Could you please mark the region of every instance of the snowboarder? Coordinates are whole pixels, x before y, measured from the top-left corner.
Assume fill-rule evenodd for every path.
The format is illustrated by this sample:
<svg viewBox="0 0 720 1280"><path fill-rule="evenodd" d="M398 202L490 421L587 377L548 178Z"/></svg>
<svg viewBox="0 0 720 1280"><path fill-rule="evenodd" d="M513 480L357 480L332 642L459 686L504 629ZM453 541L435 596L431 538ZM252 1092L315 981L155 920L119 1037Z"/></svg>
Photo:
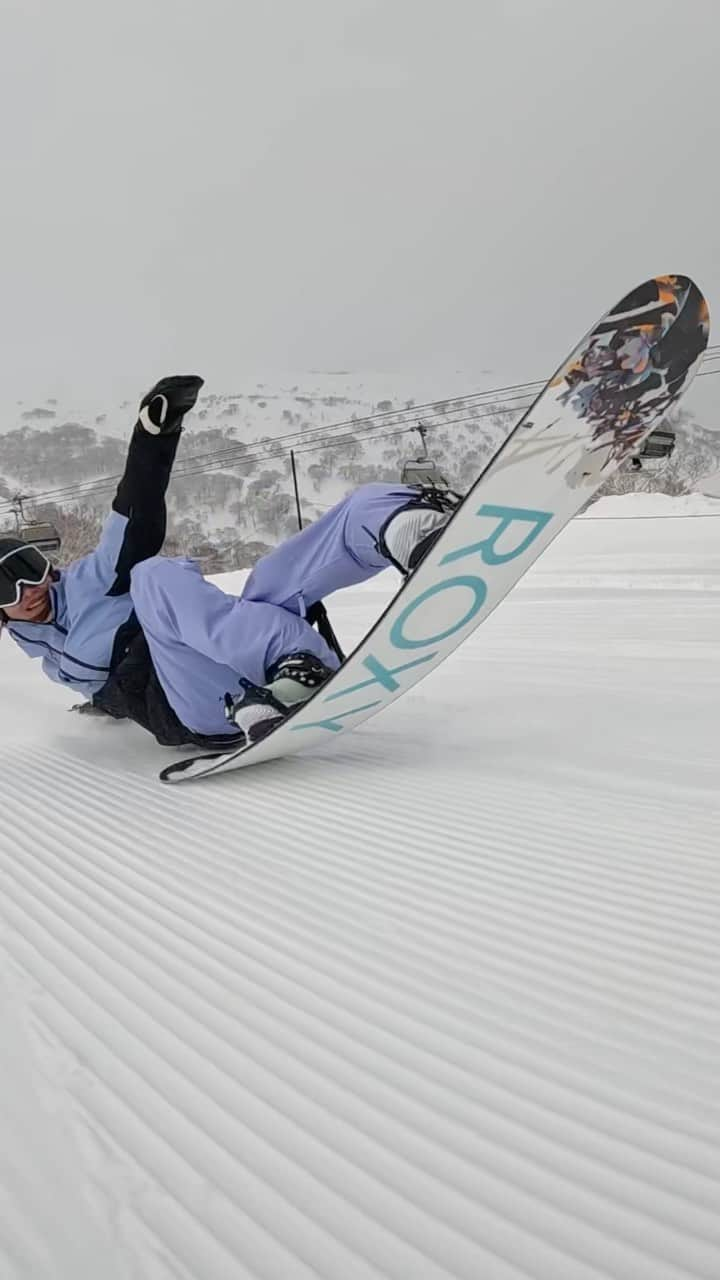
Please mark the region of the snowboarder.
<svg viewBox="0 0 720 1280"><path fill-rule="evenodd" d="M46 676L85 694L90 708L140 723L164 745L236 745L240 734L255 742L340 666L340 657L309 620L322 600L335 590L367 580L392 563L404 576L415 568L446 524L456 504L450 495L416 487L378 483L361 486L315 522L258 561L240 596L231 596L204 578L194 560L159 556L166 530L165 497L185 415L194 405L204 380L193 375L164 378L143 398L131 438L126 465L97 549L63 569L56 569L40 551L16 538L0 538L0 624L30 657L40 658Z"/></svg>

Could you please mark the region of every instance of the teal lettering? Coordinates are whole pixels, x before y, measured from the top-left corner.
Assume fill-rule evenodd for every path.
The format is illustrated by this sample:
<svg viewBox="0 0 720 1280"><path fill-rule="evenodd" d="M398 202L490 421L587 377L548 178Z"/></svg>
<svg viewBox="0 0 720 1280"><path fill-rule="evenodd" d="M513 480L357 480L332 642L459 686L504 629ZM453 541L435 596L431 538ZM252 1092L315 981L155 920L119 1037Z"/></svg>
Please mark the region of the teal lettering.
<svg viewBox="0 0 720 1280"><path fill-rule="evenodd" d="M393 624L390 634L391 643L398 648L415 648L438 644L463 627L474 617L483 604L487 594L487 587L483 579L473 576L459 576L433 585L418 596L406 607ZM423 604L437 593L458 587L468 589L473 593L473 600L463 616L443 631L423 639L409 639L403 633L404 626L410 616Z"/></svg>
<svg viewBox="0 0 720 1280"><path fill-rule="evenodd" d="M363 664L372 674L372 678L358 683L328 695L323 701L328 701L352 694L377 683L390 692L394 692L401 688L400 683L394 677L405 671L430 661L435 657L436 653L432 652L393 669L389 669L374 656L370 655L363 660Z"/></svg>
<svg viewBox="0 0 720 1280"><path fill-rule="evenodd" d="M291 731L301 731L307 729L320 727L332 732L339 732L345 727L339 722L348 716L366 711L378 706L382 705L381 699L377 701L339 713L325 720L320 720L304 724L297 724L290 723L289 727Z"/></svg>
<svg viewBox="0 0 720 1280"><path fill-rule="evenodd" d="M483 561L489 565L503 564L524 553L552 518L553 513L490 505L482 505L476 515L496 518L499 522L495 530L485 539L448 553L440 561L441 565L450 563L472 554L479 553ZM532 523L534 527L513 550L498 553L493 549L499 537L516 521L527 523Z"/></svg>

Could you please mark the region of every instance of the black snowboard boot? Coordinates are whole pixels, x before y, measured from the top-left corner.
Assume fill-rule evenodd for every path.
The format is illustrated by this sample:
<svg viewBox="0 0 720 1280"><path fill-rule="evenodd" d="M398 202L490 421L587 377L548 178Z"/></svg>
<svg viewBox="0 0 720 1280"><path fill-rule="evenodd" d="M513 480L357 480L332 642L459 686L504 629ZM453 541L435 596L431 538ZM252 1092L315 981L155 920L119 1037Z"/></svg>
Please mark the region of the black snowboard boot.
<svg viewBox="0 0 720 1280"><path fill-rule="evenodd" d="M305 651L280 658L267 672L267 683L261 687L241 677L241 693L237 695L225 694L226 718L244 733L248 744L259 741L275 728L289 713L311 697L315 692L333 673L319 658Z"/></svg>

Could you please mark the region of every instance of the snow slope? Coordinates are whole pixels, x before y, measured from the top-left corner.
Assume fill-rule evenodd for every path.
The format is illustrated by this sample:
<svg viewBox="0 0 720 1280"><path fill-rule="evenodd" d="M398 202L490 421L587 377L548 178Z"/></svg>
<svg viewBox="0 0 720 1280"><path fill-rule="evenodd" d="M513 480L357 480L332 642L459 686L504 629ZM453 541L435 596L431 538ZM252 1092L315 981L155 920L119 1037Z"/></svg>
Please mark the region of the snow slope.
<svg viewBox="0 0 720 1280"><path fill-rule="evenodd" d="M719 919L720 521L673 503L667 520L627 497L574 522L498 611L453 658L387 712L331 749L173 791L155 781L170 756L137 730L67 715L65 693L48 685L6 638L0 646L3 819L0 837L1 1016L0 1280L378 1280L600 1280L712 1280L720 1274ZM332 616L347 644L361 636L394 586L391 573L332 602Z"/></svg>

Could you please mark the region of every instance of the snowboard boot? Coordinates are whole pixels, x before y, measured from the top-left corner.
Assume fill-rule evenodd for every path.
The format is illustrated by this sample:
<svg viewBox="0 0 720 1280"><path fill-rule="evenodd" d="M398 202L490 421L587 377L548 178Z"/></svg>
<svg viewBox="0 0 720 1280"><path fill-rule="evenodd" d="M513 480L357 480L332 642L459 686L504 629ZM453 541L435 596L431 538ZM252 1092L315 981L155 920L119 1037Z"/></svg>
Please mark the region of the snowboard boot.
<svg viewBox="0 0 720 1280"><path fill-rule="evenodd" d="M225 694L225 713L227 719L244 733L248 745L259 741L275 728L290 712L309 699L315 692L333 673L318 657L305 651L278 659L267 672L267 684L259 686L244 678L240 679L241 693L237 695Z"/></svg>
<svg viewBox="0 0 720 1280"><path fill-rule="evenodd" d="M381 529L378 538L378 550L407 577L422 561L437 541L459 504L459 498L448 491L422 487L418 499L414 499L394 513Z"/></svg>

